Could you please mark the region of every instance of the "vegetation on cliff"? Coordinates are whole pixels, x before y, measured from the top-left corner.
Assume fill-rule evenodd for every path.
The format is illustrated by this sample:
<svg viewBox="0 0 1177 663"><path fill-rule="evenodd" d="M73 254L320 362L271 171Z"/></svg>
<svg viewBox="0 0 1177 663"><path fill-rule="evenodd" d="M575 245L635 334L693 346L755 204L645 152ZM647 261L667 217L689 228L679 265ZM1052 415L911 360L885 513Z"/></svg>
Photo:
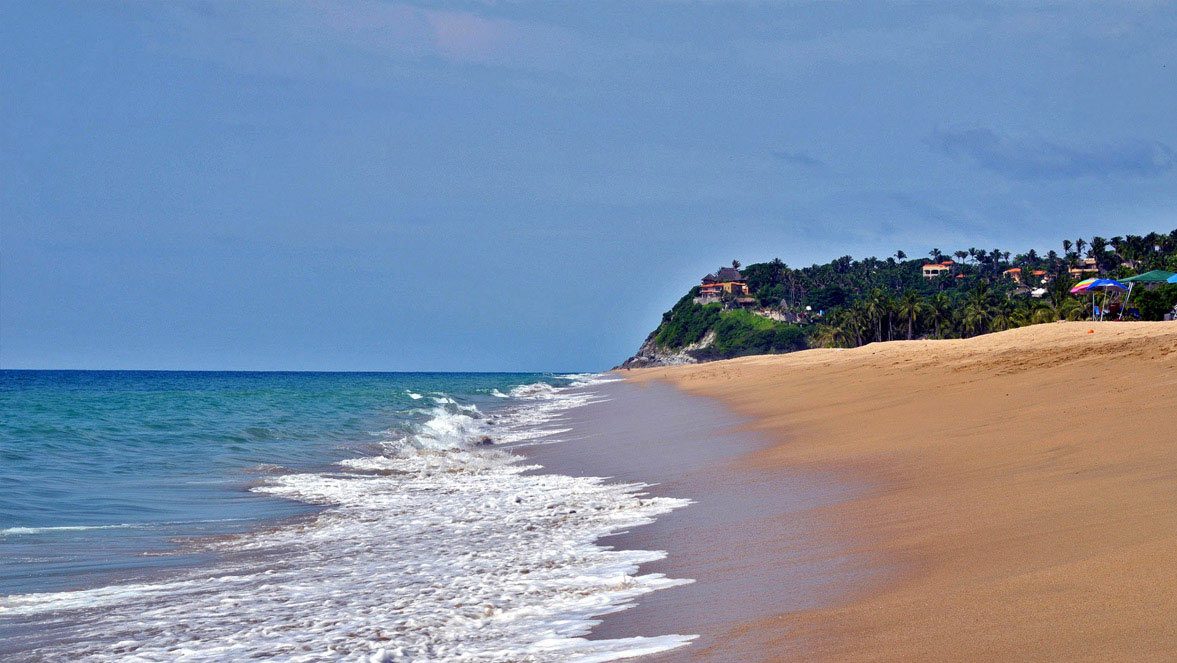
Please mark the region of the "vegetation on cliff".
<svg viewBox="0 0 1177 663"><path fill-rule="evenodd" d="M1091 314L1091 299L1069 294L1074 282L1086 276L1121 278L1154 269L1177 271L1177 232L1062 241L1060 251L1018 253L970 248L947 253L932 248L927 259L910 259L902 250L884 259L842 257L825 264L793 269L779 259L742 268L749 291L763 311L786 312L803 324L786 323L743 309L728 310L721 302L702 305L693 301L699 289L694 288L668 311L646 344L671 353L689 347L691 356L700 360L803 349L810 346L851 347L877 341L918 338L961 338L1038 323L1081 319ZM1177 284L1135 289L1129 306L1144 320L1159 320L1177 304ZM923 264L952 261L951 272L928 279L922 273ZM693 348L712 331L715 337L706 347ZM1016 277L1006 270L1021 268ZM1082 273L1071 271L1080 268L1094 270Z"/></svg>
<svg viewBox="0 0 1177 663"><path fill-rule="evenodd" d="M805 331L798 325L783 323L742 309L726 310L720 302L703 305L692 302L696 292L692 290L664 315L662 323L654 334L654 342L658 347L673 351L699 343L708 332L714 332L715 339L711 344L692 353L697 359L725 358L746 355L796 351L807 347Z"/></svg>

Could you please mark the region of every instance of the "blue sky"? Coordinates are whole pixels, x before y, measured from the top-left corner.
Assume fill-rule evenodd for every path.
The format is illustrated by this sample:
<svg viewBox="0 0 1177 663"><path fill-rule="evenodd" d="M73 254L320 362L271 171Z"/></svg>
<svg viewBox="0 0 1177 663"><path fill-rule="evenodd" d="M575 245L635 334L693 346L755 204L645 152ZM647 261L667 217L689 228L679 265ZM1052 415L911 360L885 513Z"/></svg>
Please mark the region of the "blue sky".
<svg viewBox="0 0 1177 663"><path fill-rule="evenodd" d="M735 257L747 263L779 257L794 267L851 255L924 254L931 248L1055 249L1060 239L1169 230L1177 225L1177 12L1175 3L489 2L52 3L4 1L0 9L0 364L6 367L467 370L575 370L607 368L633 351L664 310L702 274Z"/></svg>

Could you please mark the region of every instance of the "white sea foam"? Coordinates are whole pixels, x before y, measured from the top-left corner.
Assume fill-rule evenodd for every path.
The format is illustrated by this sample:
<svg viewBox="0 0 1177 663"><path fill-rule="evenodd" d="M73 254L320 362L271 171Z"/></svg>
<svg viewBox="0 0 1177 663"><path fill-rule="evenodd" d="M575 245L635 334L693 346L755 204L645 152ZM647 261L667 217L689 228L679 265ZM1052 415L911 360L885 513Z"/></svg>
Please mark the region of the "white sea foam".
<svg viewBox="0 0 1177 663"><path fill-rule="evenodd" d="M208 519L184 521L151 522L147 523L124 523L100 525L80 525L29 527L11 527L0 530L0 536L11 536L45 534L59 532L70 532L100 530L129 529L143 529L167 526L230 522L242 520L237 518L227 518L225 519Z"/></svg>
<svg viewBox="0 0 1177 663"><path fill-rule="evenodd" d="M642 485L537 473L506 451L469 445L492 428L497 440L527 440L561 430L554 422L564 410L599 399L591 390L544 388L515 389L526 404L497 414L493 425L475 409L439 401L430 418L409 435L387 440L385 455L344 461L336 472L274 476L256 491L325 506L314 518L294 525L210 542L208 548L226 553L218 567L161 582L115 585L80 591L0 597L0 618L70 620L77 624L73 643L45 642L36 657L87 660L230 660L258 657L298 660L604 661L661 651L688 643L693 636L672 635L597 641L585 639L597 616L624 608L644 593L686 582L656 574L636 575L640 564L663 557L662 551L615 551L595 545L596 538L643 524L687 501L647 496Z"/></svg>
<svg viewBox="0 0 1177 663"><path fill-rule="evenodd" d="M55 532L81 531L94 530L121 529L132 528L142 526L140 525L125 523L120 524L102 525L55 526L45 527L11 527L0 530L0 536L25 535Z"/></svg>

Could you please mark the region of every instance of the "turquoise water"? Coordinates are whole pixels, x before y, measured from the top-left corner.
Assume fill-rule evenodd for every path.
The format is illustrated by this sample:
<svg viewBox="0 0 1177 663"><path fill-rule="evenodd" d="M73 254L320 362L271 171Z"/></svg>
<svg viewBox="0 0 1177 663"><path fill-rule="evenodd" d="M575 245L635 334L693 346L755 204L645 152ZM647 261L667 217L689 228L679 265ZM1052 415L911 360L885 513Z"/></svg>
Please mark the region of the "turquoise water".
<svg viewBox="0 0 1177 663"><path fill-rule="evenodd" d="M0 379L0 661L246 660L362 661L602 661L665 650L690 642L689 634L597 640L586 638L599 615L618 609L643 594L687 581L638 571L664 552L606 548L597 539L647 523L687 501L645 495L645 486L550 473L526 464L516 445L578 443L574 409L611 400L610 375L492 374L40 372L5 371Z"/></svg>
<svg viewBox="0 0 1177 663"><path fill-rule="evenodd" d="M315 511L316 506L248 490L269 477L294 472L322 470L343 459L372 455L383 441L407 434L436 416L437 400L446 398L489 414L509 400L502 397L513 388L539 382L560 386L570 379L548 374L324 373L0 371L0 595L55 591L97 585L112 578L147 577L163 568L197 565L207 553L185 552L185 537L242 532L272 521Z"/></svg>

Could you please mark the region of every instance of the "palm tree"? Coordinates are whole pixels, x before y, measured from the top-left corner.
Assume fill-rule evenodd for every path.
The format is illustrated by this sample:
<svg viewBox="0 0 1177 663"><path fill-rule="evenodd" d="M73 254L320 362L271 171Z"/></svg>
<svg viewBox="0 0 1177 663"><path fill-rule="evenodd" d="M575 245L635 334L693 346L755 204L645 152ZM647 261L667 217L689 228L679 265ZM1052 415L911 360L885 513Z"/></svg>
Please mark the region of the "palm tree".
<svg viewBox="0 0 1177 663"><path fill-rule="evenodd" d="M974 302L970 302L965 306L962 316L962 329L967 333L974 336L984 333L987 327L990 317L988 308Z"/></svg>
<svg viewBox="0 0 1177 663"><path fill-rule="evenodd" d="M1098 236L1094 236L1091 241L1091 252L1096 261L1096 265L1098 269L1105 272L1113 269L1119 261L1116 259L1115 255L1108 252L1108 241L1104 238Z"/></svg>
<svg viewBox="0 0 1177 663"><path fill-rule="evenodd" d="M993 269L993 273L996 275L1000 274L1001 270L1002 250L995 248L990 253L990 259Z"/></svg>
<svg viewBox="0 0 1177 663"><path fill-rule="evenodd" d="M894 340L895 335L894 326L894 316L896 312L896 304L895 299L885 294L885 301L887 317L887 340Z"/></svg>
<svg viewBox="0 0 1177 663"><path fill-rule="evenodd" d="M1015 321L1015 314L1016 306L1011 300L1007 299L994 305L990 309L989 331L1003 331L1018 326Z"/></svg>
<svg viewBox="0 0 1177 663"><path fill-rule="evenodd" d="M962 330L973 335L984 333L988 327L992 317L991 306L991 296L986 284L982 281L969 294L964 308L962 312Z"/></svg>
<svg viewBox="0 0 1177 663"><path fill-rule="evenodd" d="M840 337L843 330L832 322L818 324L811 338L811 342L814 346L826 348L830 348L841 347L839 343Z"/></svg>
<svg viewBox="0 0 1177 663"><path fill-rule="evenodd" d="M943 324L952 320L953 308L951 299L945 293L941 292L934 295L927 303L927 316L933 324L936 338L941 338L941 328Z"/></svg>
<svg viewBox="0 0 1177 663"><path fill-rule="evenodd" d="M920 296L914 290L909 290L897 301L896 310L901 319L907 320L907 340L912 340L914 333L915 322L926 311L928 307Z"/></svg>
<svg viewBox="0 0 1177 663"><path fill-rule="evenodd" d="M889 302L881 289L874 289L865 304L865 312L874 323L876 333L875 340L881 342L883 340L883 320L885 316L889 316L890 312Z"/></svg>
<svg viewBox="0 0 1177 663"><path fill-rule="evenodd" d="M1049 322L1061 320L1068 320L1072 321L1081 319L1085 312L1085 306L1078 300L1069 294L1070 282L1066 279L1061 279L1051 284L1050 297L1049 303L1044 304L1036 315L1036 319L1041 322Z"/></svg>
<svg viewBox="0 0 1177 663"><path fill-rule="evenodd" d="M1052 305L1041 303L1033 309L1031 320L1031 324L1036 324L1047 323L1059 320L1057 313Z"/></svg>
<svg viewBox="0 0 1177 663"><path fill-rule="evenodd" d="M929 253L930 256L933 262L938 263L942 261L943 257L941 250L937 248L933 248Z"/></svg>
<svg viewBox="0 0 1177 663"><path fill-rule="evenodd" d="M1010 320L1015 327L1022 327L1036 324L1035 316L1040 307L1038 303L1028 301L1016 306L1015 306L1010 316Z"/></svg>
<svg viewBox="0 0 1177 663"><path fill-rule="evenodd" d="M866 344L867 333L872 326L871 319L867 311L865 303L860 299L849 310L845 322L848 332L854 334L855 346L860 346Z"/></svg>
<svg viewBox="0 0 1177 663"><path fill-rule="evenodd" d="M1063 300L1059 307L1060 319L1071 321L1075 321L1083 319L1086 314L1086 308L1085 304L1074 298Z"/></svg>

